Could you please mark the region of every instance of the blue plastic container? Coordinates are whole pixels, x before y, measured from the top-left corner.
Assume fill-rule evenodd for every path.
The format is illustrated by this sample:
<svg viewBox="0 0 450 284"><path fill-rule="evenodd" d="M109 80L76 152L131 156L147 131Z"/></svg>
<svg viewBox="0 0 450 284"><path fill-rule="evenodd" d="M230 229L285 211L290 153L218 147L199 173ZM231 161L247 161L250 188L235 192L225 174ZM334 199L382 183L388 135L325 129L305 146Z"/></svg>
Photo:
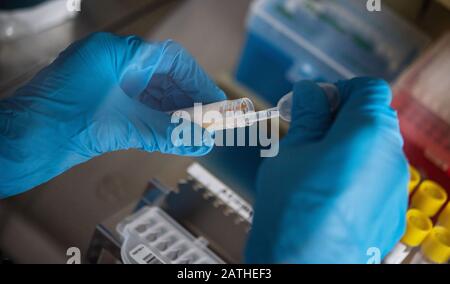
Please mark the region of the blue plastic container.
<svg viewBox="0 0 450 284"><path fill-rule="evenodd" d="M331 1L303 0L254 0L248 19L246 40L236 75L236 79L273 104L282 96L291 90L294 82L303 79L331 82L357 76L375 76L392 82L423 49L429 41L427 37L423 35L393 13L384 5L382 12L369 12L366 8L366 1L356 0L335 0Z"/></svg>

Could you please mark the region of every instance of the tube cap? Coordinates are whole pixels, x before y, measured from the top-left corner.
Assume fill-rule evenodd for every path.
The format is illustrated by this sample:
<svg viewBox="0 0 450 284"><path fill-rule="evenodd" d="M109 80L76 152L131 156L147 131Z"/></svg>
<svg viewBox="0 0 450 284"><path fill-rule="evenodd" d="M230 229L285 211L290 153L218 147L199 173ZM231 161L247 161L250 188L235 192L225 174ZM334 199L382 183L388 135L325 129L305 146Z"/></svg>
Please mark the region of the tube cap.
<svg viewBox="0 0 450 284"><path fill-rule="evenodd" d="M445 190L438 184L434 182L429 180L424 180L421 184L412 197L411 202L411 208L415 208L418 209L430 217L433 217L439 210L443 206L447 199L447 194Z"/></svg>
<svg viewBox="0 0 450 284"><path fill-rule="evenodd" d="M424 241L421 247L422 252L424 256L430 260L435 263L442 264L447 262L450 258L450 231L443 227L438 226L433 229Z"/></svg>
<svg viewBox="0 0 450 284"><path fill-rule="evenodd" d="M410 181L408 185L408 190L410 195L413 191L414 191L419 184L421 180L421 176L418 170L415 168L411 166L409 167L410 177Z"/></svg>
<svg viewBox="0 0 450 284"><path fill-rule="evenodd" d="M401 240L401 242L411 247L415 247L420 245L431 231L433 226L432 222L429 217L420 211L416 209L409 209L406 216L407 226L406 231Z"/></svg>
<svg viewBox="0 0 450 284"><path fill-rule="evenodd" d="M438 219L438 223L439 225L444 227L450 230L450 201L441 213Z"/></svg>

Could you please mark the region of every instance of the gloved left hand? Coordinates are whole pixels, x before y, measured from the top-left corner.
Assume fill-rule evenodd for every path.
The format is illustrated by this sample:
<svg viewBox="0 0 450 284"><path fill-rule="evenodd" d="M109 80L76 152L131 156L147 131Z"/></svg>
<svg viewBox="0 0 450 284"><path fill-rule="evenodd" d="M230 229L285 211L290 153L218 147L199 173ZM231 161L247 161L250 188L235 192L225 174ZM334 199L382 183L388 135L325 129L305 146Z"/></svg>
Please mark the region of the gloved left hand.
<svg viewBox="0 0 450 284"><path fill-rule="evenodd" d="M211 149L211 143L204 143L200 146L180 145L171 140L171 132L177 125L171 123L171 117L165 112L192 106L196 102L207 104L225 99L224 93L212 82L201 68L187 52L177 44L171 41L150 44L137 37L121 37L104 33L97 33L72 45L59 56L52 64L41 71L27 84L18 90L13 97L0 102L0 199L20 193L45 182L74 166L106 152L134 148L151 152L158 151L171 154L196 156L208 153ZM202 139L208 139L209 135L202 135ZM192 128L201 128L192 123Z"/></svg>

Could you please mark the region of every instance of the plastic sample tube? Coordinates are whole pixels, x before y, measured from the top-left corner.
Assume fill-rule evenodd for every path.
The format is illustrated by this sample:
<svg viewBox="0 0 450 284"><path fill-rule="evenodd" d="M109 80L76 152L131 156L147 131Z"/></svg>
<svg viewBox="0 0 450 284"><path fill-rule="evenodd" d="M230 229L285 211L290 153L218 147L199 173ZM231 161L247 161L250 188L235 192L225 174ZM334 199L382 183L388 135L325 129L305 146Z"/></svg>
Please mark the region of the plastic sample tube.
<svg viewBox="0 0 450 284"><path fill-rule="evenodd" d="M444 209L440 214L437 223L437 225L442 226L450 230L450 203L448 203L446 207Z"/></svg>
<svg viewBox="0 0 450 284"><path fill-rule="evenodd" d="M412 166L409 166L410 177L410 181L408 185L408 191L410 195L415 189L416 189L419 184L421 180L421 176L418 170Z"/></svg>
<svg viewBox="0 0 450 284"><path fill-rule="evenodd" d="M291 92L280 99L276 107L256 112L253 103L250 99L245 98L234 100L230 100L204 105L195 106L191 108L178 110L172 113L172 114L192 121L210 130L220 130L237 128L250 126L257 122L279 117L285 121L290 122L292 118L291 116L293 93ZM335 111L339 105L340 100L336 85L325 83L318 84L327 96L329 101L331 110ZM207 114L214 112L216 116Z"/></svg>
<svg viewBox="0 0 450 284"><path fill-rule="evenodd" d="M432 217L436 214L445 203L447 199L447 194L445 190L438 184L430 180L424 180L420 185L412 197L410 207L418 209L427 215L427 216Z"/></svg>
<svg viewBox="0 0 450 284"><path fill-rule="evenodd" d="M420 251L415 254L411 261L411 264L444 264L448 262L450 258L450 231L444 227L438 226L434 227L427 237L422 243Z"/></svg>
<svg viewBox="0 0 450 284"><path fill-rule="evenodd" d="M255 110L253 102L247 98L241 98L243 99L221 101L219 102L205 105L197 104L193 106L195 107L178 110L171 114L179 117L190 120L202 126L203 128L211 130L219 130L230 129L249 126L253 124L257 119L249 119L251 115L255 115Z"/></svg>
<svg viewBox="0 0 450 284"><path fill-rule="evenodd" d="M422 243L430 232L431 232L433 225L431 220L428 216L416 209L410 209L407 213L407 226L406 231L401 240L385 258L382 263L389 264L400 264L410 255L412 251Z"/></svg>

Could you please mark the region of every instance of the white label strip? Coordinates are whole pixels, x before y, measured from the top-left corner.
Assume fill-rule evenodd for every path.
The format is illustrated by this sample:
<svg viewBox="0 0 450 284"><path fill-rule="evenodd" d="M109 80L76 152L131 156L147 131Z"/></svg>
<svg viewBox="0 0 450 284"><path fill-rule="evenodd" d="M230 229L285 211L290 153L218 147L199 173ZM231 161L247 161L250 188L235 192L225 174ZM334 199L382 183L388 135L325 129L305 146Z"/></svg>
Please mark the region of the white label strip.
<svg viewBox="0 0 450 284"><path fill-rule="evenodd" d="M138 264L160 264L164 263L164 262L154 255L152 251L146 246L142 244L140 244L130 251L130 255L134 261L135 260Z"/></svg>
<svg viewBox="0 0 450 284"><path fill-rule="evenodd" d="M220 181L214 176L200 165L197 162L188 167L187 172L207 189L212 193L225 204L231 208L242 218L246 220L251 223L253 215L253 210L251 205Z"/></svg>

